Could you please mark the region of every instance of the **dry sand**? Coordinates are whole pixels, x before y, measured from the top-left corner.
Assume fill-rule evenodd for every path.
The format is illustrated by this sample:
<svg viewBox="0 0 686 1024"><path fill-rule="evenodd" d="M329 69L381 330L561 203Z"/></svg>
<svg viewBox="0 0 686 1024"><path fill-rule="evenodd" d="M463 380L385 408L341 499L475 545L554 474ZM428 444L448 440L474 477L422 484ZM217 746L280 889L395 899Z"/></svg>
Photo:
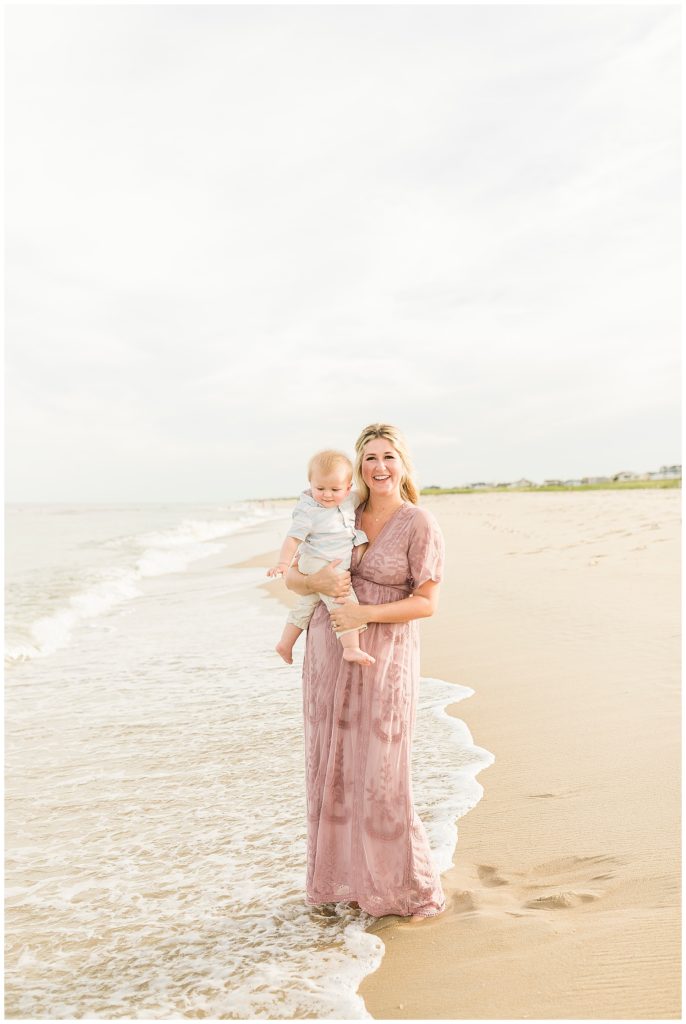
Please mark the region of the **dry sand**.
<svg viewBox="0 0 686 1024"><path fill-rule="evenodd" d="M358 989L376 1019L680 1019L680 490L476 494L423 498L445 531L448 558L438 614L422 624L422 674L464 684L477 692L451 708L468 725L475 743L492 751L497 761L477 776L485 791L482 801L461 820L452 869L441 876L450 906L440 917L417 922L383 917L372 928L388 947L380 967ZM293 598L281 584L269 584L269 592L289 601ZM271 554L253 564L271 564Z"/></svg>

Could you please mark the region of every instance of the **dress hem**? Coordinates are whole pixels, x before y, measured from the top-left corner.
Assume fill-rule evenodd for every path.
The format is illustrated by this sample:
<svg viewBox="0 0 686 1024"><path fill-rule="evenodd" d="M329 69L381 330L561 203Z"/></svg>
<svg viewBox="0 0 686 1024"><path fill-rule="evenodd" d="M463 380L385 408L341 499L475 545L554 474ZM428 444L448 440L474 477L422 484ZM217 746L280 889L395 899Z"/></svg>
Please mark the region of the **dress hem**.
<svg viewBox="0 0 686 1024"><path fill-rule="evenodd" d="M440 907L423 914L420 908L402 914L398 909L384 909L381 913L368 910L363 906L359 898L355 895L327 894L315 897L306 896L306 903L311 906L315 906L327 903L332 903L336 904L340 903L357 902L361 910L362 910L374 917L392 916L409 917L415 916L430 917L437 916L446 910L447 904L445 900Z"/></svg>

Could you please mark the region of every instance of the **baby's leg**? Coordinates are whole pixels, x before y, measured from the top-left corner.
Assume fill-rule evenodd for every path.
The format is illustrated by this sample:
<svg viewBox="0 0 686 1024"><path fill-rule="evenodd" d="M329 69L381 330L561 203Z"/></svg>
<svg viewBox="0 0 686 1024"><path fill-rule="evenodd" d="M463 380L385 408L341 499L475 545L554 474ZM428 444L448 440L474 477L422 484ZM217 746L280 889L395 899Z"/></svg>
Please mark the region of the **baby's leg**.
<svg viewBox="0 0 686 1024"><path fill-rule="evenodd" d="M316 606L319 602L319 596L315 594L300 597L295 606L290 609L280 640L275 649L287 664L292 664L293 659L292 654L293 646L300 635L307 627Z"/></svg>
<svg viewBox="0 0 686 1024"><path fill-rule="evenodd" d="M351 630L343 633L338 636L343 647L343 658L348 661L355 662L365 665L373 664L376 660L370 655L359 647L359 640L360 630Z"/></svg>
<svg viewBox="0 0 686 1024"><path fill-rule="evenodd" d="M292 653L293 647L298 638L304 630L291 622L287 622L283 630L281 638L275 649L277 652L287 664L292 664L293 660Z"/></svg>
<svg viewBox="0 0 686 1024"><path fill-rule="evenodd" d="M337 599L324 594L319 594L319 596L326 605L329 611L336 611L340 606L341 602ZM352 587L349 594L345 599L343 603L354 603L359 604L359 601ZM336 631L336 635L339 639L347 632L361 632L367 629L367 625L363 625L357 630L350 630Z"/></svg>

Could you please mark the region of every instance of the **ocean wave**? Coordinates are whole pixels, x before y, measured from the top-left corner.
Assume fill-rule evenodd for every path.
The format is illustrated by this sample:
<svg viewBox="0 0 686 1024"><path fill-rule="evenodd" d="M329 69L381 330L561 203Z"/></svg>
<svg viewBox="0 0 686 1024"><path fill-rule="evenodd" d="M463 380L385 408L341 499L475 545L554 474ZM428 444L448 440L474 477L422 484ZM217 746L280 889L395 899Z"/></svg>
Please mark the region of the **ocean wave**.
<svg viewBox="0 0 686 1024"><path fill-rule="evenodd" d="M10 646L6 652L6 661L10 663L48 656L68 645L74 628L84 622L105 614L142 594L139 584L142 579L182 572L192 563L221 551L223 544L217 542L242 530L263 522L283 518L287 514L281 509L256 505L228 508L236 514L235 518L217 520L185 519L173 528L123 536L102 542L102 546L119 552L129 564L125 568L113 566L100 571L100 579L68 597L63 605L52 612L35 620L28 628L29 641Z"/></svg>

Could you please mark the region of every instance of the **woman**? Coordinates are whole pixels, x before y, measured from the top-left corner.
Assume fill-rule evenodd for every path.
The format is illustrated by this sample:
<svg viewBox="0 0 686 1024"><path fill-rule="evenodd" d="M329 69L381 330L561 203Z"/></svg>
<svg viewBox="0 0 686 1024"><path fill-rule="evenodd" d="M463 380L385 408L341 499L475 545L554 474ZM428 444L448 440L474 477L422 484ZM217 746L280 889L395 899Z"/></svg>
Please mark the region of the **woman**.
<svg viewBox="0 0 686 1024"><path fill-rule="evenodd" d="M287 586L299 594L321 592L345 600L351 578L360 604L344 603L330 614L320 601L309 624L303 670L303 704L305 732L308 833L306 900L310 905L350 900L375 917L391 914L421 918L437 915L445 908L445 897L431 855L426 831L413 806L410 761L419 687L419 641L417 620L432 615L436 611L443 558L443 537L432 515L418 506L418 492L404 441L394 426L373 423L362 432L356 444L355 483L363 499L356 512L356 525L366 533L370 543L354 548L350 574L337 572L332 565L309 577L298 572L296 561L286 577ZM334 630L366 625L359 642L377 661L368 667L344 661Z"/></svg>

